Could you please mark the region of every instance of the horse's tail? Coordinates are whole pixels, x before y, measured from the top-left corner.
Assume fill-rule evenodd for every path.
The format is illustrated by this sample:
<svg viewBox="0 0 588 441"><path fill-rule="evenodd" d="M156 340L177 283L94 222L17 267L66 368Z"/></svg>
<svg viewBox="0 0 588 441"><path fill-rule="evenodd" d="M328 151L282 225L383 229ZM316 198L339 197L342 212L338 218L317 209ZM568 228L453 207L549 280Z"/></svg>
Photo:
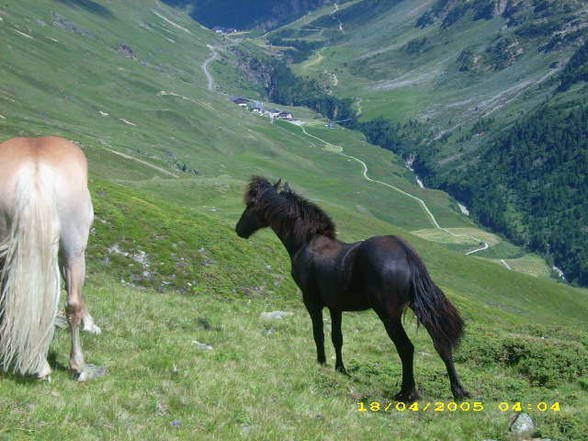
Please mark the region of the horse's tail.
<svg viewBox="0 0 588 441"><path fill-rule="evenodd" d="M60 292L60 277L58 265L59 227L52 170L47 167L41 166L37 169L31 166L24 166L19 172L14 199L12 215L9 225L9 235L0 244L0 262L3 266L0 273L0 367L4 370L9 370L22 374L40 374L46 366L46 356L52 339Z"/></svg>
<svg viewBox="0 0 588 441"><path fill-rule="evenodd" d="M436 349L450 352L457 347L464 331L464 323L458 311L449 301L443 292L432 280L423 262L412 248L404 243L407 253L407 257L411 273L411 297L409 305L419 320L425 327L431 336Z"/></svg>

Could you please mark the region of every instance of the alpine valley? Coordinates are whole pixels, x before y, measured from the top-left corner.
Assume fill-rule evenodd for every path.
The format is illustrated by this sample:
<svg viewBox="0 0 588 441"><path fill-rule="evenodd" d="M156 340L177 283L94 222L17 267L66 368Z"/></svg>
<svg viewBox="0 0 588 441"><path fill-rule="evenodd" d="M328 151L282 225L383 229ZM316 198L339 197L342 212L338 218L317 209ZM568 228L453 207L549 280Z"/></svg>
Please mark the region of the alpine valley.
<svg viewBox="0 0 588 441"><path fill-rule="evenodd" d="M587 6L584 1L482 0L355 0L344 2L312 0L255 1L61 0L6 0L0 4L0 142L18 136L59 135L78 142L88 158L95 219L89 240L86 299L102 335L82 335L86 360L109 369L106 377L83 385L72 380L66 367L70 339L66 330L57 331L50 355L52 382L0 373L0 440L236 440L372 440L510 440L509 425L521 409L535 421L532 437L556 440L588 440L588 346L587 179ZM400 235L414 246L436 282L463 315L467 332L454 358L464 386L471 392L470 407L453 407L444 367L425 331L410 312L402 320L415 347L415 378L423 398L418 408L402 409L392 401L400 386L401 368L397 354L378 317L371 311L343 314L347 376L335 371L332 347L327 343L327 367L316 364L311 324L290 271L290 259L274 233L263 230L247 241L236 236L234 226L244 208L243 193L252 174L282 180L333 217L340 239L349 242L386 234ZM438 402L445 403L443 412L424 406Z"/></svg>

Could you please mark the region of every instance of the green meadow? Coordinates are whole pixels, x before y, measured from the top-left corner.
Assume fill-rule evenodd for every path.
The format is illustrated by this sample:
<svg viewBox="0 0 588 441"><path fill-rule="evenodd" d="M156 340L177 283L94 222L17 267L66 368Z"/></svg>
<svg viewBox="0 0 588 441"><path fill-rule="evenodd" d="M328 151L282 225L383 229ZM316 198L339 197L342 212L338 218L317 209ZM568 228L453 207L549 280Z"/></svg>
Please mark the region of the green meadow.
<svg viewBox="0 0 588 441"><path fill-rule="evenodd" d="M419 188L399 157L367 143L359 133L324 128L320 119L305 109L294 109L306 122L307 135L297 126L254 116L227 100L238 76L231 63L216 62L210 67L219 88L209 92L202 64L211 55L208 47L226 44L182 13L157 1L93 2L11 0L0 5L0 116L0 137L58 135L79 141L90 162L90 184L96 215L88 249L87 303L103 334L82 336L87 361L108 368L109 376L93 382L77 383L68 374L69 332L58 330L51 352L52 382L0 374L0 440L192 440L196 439L305 440L365 439L426 440L506 440L509 422L516 410L501 411L498 404L522 402L537 423L537 436L557 440L587 440L588 334L585 330L588 293L544 277L532 277L540 263L522 263L511 272L497 262L503 258L513 263L524 257L516 247L487 232L459 212L454 201L443 192ZM391 400L400 387L400 363L379 319L371 312L343 314L344 356L350 376L335 372L327 313L325 321L328 367L317 366L311 324L289 272L289 257L271 231L262 231L246 242L235 235L234 226L243 208L242 193L251 174L286 179L294 189L324 208L334 218L341 240L353 241L380 234L398 234L413 243L437 282L463 313L468 331L456 355L457 369L481 410L454 410L445 370L424 329L418 328L411 312L405 316L406 329L415 346L416 378L423 396L419 410L398 410ZM487 256L464 256L474 244L443 239L417 201L380 184L365 181L360 164L338 154L340 150L367 163L369 176L423 199L443 226L493 239ZM263 320L261 313L278 310L293 313L280 320ZM380 403L387 411L359 411L360 404ZM538 403L560 404L543 412Z"/></svg>

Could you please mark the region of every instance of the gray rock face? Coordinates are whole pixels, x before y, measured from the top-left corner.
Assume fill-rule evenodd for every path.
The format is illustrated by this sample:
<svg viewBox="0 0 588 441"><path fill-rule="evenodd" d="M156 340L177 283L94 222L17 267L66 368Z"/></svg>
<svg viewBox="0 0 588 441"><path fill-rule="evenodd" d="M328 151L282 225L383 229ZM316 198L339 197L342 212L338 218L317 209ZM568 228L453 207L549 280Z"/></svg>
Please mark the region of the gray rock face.
<svg viewBox="0 0 588 441"><path fill-rule="evenodd" d="M516 440L525 440L530 438L535 431L535 426L533 421L531 417L526 413L520 413L515 417L510 425L509 430L512 438Z"/></svg>

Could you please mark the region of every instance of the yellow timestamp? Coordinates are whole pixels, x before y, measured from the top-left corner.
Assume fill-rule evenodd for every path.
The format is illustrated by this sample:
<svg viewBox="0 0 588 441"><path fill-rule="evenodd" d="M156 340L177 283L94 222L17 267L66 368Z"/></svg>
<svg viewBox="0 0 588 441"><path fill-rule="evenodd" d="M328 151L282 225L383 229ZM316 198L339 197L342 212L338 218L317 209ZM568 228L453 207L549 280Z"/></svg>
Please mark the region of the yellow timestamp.
<svg viewBox="0 0 588 441"><path fill-rule="evenodd" d="M498 410L502 412L513 411L518 412L527 411L531 411L544 412L553 411L557 412L561 411L561 406L559 402L538 402L534 403L516 402L502 402L498 404Z"/></svg>
<svg viewBox="0 0 588 441"><path fill-rule="evenodd" d="M390 401L391 402L382 402L378 401L366 402L356 402L358 412L423 412L481 412L489 409L493 409L502 412L512 411L516 412L529 411L547 412L550 411L561 411L561 406L559 402L539 402L535 403L513 402L501 402L497 404L487 405L480 401L446 402L442 401L428 402L416 402L410 403Z"/></svg>
<svg viewBox="0 0 588 441"><path fill-rule="evenodd" d="M483 403L478 401L470 402L466 401L462 402L444 402L440 401L434 402L415 402L411 403L399 402L384 402L375 401L371 402L357 402L357 410L361 412L387 412L391 411L406 412L424 412L428 411L437 412L443 412L447 411L452 412L480 412L486 408Z"/></svg>

